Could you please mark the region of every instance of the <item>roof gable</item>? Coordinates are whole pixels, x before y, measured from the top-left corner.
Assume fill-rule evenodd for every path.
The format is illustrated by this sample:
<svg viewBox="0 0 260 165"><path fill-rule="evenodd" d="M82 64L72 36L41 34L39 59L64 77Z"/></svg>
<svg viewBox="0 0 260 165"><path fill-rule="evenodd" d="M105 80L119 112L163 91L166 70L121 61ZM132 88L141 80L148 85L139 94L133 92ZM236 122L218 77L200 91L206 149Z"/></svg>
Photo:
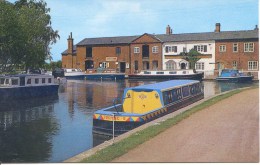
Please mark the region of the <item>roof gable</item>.
<svg viewBox="0 0 260 165"><path fill-rule="evenodd" d="M155 43L162 42L161 40L154 35L148 34L149 33L144 33L144 34L138 37L131 42L134 43L152 43L157 42Z"/></svg>

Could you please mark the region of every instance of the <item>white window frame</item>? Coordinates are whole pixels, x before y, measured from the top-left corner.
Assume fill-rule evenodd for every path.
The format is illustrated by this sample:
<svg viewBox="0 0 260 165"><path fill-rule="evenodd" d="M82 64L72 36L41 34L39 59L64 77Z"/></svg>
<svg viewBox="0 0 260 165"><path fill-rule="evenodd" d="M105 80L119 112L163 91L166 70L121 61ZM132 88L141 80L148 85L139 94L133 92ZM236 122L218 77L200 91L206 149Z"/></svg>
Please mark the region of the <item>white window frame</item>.
<svg viewBox="0 0 260 165"><path fill-rule="evenodd" d="M238 51L238 43L233 43L233 52L239 52ZM235 51L235 47L237 50Z"/></svg>
<svg viewBox="0 0 260 165"><path fill-rule="evenodd" d="M248 61L248 70L258 70L258 61Z"/></svg>
<svg viewBox="0 0 260 165"><path fill-rule="evenodd" d="M108 68L109 66L109 62L102 62L102 68Z"/></svg>
<svg viewBox="0 0 260 165"><path fill-rule="evenodd" d="M254 52L254 43L252 42L246 42L248 43L244 43L244 52Z"/></svg>
<svg viewBox="0 0 260 165"><path fill-rule="evenodd" d="M220 45L219 48L219 52L226 52L226 45Z"/></svg>
<svg viewBox="0 0 260 165"><path fill-rule="evenodd" d="M237 67L237 61L232 61L232 66L235 70Z"/></svg>
<svg viewBox="0 0 260 165"><path fill-rule="evenodd" d="M134 47L134 53L140 53L140 47Z"/></svg>
<svg viewBox="0 0 260 165"><path fill-rule="evenodd" d="M177 46L165 46L165 53L177 53L178 48L177 47ZM168 47L168 52L166 52L167 47ZM175 51L174 47L176 47L176 51Z"/></svg>
<svg viewBox="0 0 260 165"><path fill-rule="evenodd" d="M153 46L152 49L152 53L158 53L158 46Z"/></svg>
<svg viewBox="0 0 260 165"><path fill-rule="evenodd" d="M205 69L205 65L204 62L197 62L195 66L196 70L204 70Z"/></svg>

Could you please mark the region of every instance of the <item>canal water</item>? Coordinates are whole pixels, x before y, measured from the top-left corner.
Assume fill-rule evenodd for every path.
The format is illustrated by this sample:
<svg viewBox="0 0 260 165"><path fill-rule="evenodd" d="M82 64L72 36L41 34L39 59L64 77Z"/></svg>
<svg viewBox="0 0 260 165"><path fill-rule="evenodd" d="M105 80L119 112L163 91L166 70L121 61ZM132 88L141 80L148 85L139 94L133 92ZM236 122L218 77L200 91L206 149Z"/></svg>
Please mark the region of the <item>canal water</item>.
<svg viewBox="0 0 260 165"><path fill-rule="evenodd" d="M5 163L19 163L60 162L89 149L109 139L108 137L102 136L92 136L92 114L98 109L113 105L113 99L117 97L121 97L125 87L129 87L151 83L155 83L155 81L132 81L128 80L114 81L101 81L73 80L68 80L67 83L59 87L59 93L57 97L40 98L36 98L28 100L12 101L6 102L0 105L0 162ZM203 81L205 97L209 97L222 92L242 87L246 87L254 85L258 85L258 83L241 84L227 83L218 83L214 81Z"/></svg>

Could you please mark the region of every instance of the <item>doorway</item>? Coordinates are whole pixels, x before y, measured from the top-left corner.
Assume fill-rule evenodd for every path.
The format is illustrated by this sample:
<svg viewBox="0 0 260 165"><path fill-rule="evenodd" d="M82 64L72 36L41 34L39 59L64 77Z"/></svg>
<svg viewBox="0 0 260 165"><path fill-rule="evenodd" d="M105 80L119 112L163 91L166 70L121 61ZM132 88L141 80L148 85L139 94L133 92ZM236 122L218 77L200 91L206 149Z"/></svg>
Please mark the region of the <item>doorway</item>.
<svg viewBox="0 0 260 165"><path fill-rule="evenodd" d="M121 73L125 73L126 67L126 63L124 62L120 62L120 64L119 68L120 66L119 71Z"/></svg>

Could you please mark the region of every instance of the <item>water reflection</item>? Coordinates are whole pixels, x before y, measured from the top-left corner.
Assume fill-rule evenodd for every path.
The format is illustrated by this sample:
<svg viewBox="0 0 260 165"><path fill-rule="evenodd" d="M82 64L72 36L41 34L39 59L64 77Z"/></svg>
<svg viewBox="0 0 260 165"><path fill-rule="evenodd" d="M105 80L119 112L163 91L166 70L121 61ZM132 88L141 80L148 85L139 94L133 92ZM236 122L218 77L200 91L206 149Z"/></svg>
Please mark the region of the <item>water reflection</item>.
<svg viewBox="0 0 260 165"><path fill-rule="evenodd" d="M37 99L25 100L14 102L4 102L0 103L0 161L8 163L13 162L17 163L24 162L28 163L33 162L60 162L89 149L109 139L109 137L99 136L92 135L92 116L95 111L103 107L112 106L114 98L122 96L125 87L130 87L157 82L155 81L134 81L126 80L114 82L115 81L96 81L70 80L59 88L59 96ZM245 87L255 85L259 83L247 84L219 83L212 81L203 81L203 84L206 98L225 91L241 87Z"/></svg>
<svg viewBox="0 0 260 165"><path fill-rule="evenodd" d="M0 110L0 161L5 162L42 162L46 161L50 157L52 145L51 140L51 136L55 135L58 131L57 122L52 116L54 109L54 104L58 99L58 97L50 97L52 98L36 99L27 100L19 101L14 101L7 103L2 103Z"/></svg>

